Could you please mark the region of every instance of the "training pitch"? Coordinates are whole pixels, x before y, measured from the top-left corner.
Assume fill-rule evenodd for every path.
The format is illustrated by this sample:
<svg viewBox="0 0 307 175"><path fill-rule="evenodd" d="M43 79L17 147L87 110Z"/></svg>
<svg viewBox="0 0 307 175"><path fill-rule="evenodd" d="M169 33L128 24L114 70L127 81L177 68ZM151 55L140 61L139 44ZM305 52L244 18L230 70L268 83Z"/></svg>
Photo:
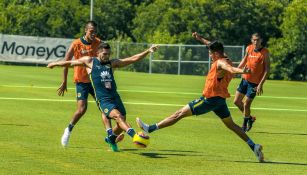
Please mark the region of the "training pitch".
<svg viewBox="0 0 307 175"><path fill-rule="evenodd" d="M248 134L255 142L263 145L266 163L258 163L256 158L248 146L233 133L228 130L214 113L184 119L173 126L150 134L150 145L145 149L138 149L132 143L132 139L127 135L119 145L121 151L117 153L111 152L108 145L104 143L105 131L101 121L99 111L91 96L89 102L88 111L74 128L68 148L63 148L60 143L60 139L76 108L75 91L72 81L72 71L69 72L69 88L64 97L59 97L56 91L62 80L62 68L56 68L52 70L42 67L31 67L0 65L0 174L117 174L138 175L155 174L159 175L168 174L180 175L193 174L224 175L299 175L307 173L307 83L301 82L277 81L269 80L265 83L263 96L257 96L252 106L252 113L258 117L253 128ZM157 122L164 118L194 99L200 97L204 83L204 76L184 76L125 72L116 70L115 75L119 91L127 111L127 120L139 132L134 118L139 117L147 123ZM242 114L233 105L233 96L227 102L235 122L240 126L242 121ZM229 91L233 95L240 79L236 78L231 82Z"/></svg>

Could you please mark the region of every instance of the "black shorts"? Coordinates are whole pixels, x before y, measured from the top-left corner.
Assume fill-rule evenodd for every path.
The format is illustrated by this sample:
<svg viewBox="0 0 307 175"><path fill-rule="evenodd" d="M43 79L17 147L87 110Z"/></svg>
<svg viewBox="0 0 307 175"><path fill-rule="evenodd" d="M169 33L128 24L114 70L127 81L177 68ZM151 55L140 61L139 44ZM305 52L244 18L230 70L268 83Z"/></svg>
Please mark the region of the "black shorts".
<svg viewBox="0 0 307 175"><path fill-rule="evenodd" d="M98 101L97 100L98 106L101 112L103 112L106 116L106 117L110 118L109 117L110 112L114 109L116 109L124 116L126 115L126 111L122 101L120 97L119 96L111 99L102 99Z"/></svg>
<svg viewBox="0 0 307 175"><path fill-rule="evenodd" d="M77 100L86 100L88 99L88 95L91 94L95 100L95 95L94 90L91 84L92 83L76 83L76 94Z"/></svg>
<svg viewBox="0 0 307 175"><path fill-rule="evenodd" d="M216 115L222 119L225 118L230 117L230 112L226 103L226 99L221 97L217 97L219 96L215 97L209 98L200 97L200 98L193 101L188 104L189 105L193 115L199 115L207 113L211 111L215 112Z"/></svg>
<svg viewBox="0 0 307 175"><path fill-rule="evenodd" d="M253 83L246 81L248 80L242 79L237 89L237 91L243 94L249 98L253 99L256 95L256 90L254 88L258 86L258 84Z"/></svg>

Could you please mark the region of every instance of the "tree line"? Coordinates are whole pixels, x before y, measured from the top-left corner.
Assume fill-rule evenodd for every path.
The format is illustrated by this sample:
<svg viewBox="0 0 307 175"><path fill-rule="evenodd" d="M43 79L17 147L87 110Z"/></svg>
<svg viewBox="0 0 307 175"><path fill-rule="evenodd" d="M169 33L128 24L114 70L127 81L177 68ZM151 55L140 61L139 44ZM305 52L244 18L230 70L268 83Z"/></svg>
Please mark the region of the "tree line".
<svg viewBox="0 0 307 175"><path fill-rule="evenodd" d="M218 39L227 45L249 45L251 34L255 32L261 33L270 52L271 64L270 79L295 80L307 80L307 56L306 52L307 16L307 0L274 0L270 1L264 0L94 0L94 19L98 24L98 32L101 39L106 40L133 42L185 44L200 44L191 38L191 32L196 31L202 34L210 40ZM82 36L84 28L84 24L89 20L90 15L90 0L1 0L0 4L3 10L0 11L0 33L8 34L53 37L74 38Z"/></svg>

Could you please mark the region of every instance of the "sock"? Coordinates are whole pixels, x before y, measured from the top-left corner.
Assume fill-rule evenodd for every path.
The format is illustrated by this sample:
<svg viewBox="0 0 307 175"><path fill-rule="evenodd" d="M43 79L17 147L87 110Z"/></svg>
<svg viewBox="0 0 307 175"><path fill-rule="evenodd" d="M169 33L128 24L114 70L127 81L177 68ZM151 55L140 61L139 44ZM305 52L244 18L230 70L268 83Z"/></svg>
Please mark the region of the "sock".
<svg viewBox="0 0 307 175"><path fill-rule="evenodd" d="M248 120L251 118L249 117L244 117L244 119L243 126L247 126Z"/></svg>
<svg viewBox="0 0 307 175"><path fill-rule="evenodd" d="M114 135L113 130L112 132L112 128L108 128L106 131L108 136Z"/></svg>
<svg viewBox="0 0 307 175"><path fill-rule="evenodd" d="M71 133L72 129L73 131L74 125L70 123L68 126L68 129Z"/></svg>
<svg viewBox="0 0 307 175"><path fill-rule="evenodd" d="M154 125L150 125L148 129L149 134L150 133L154 131L159 129L157 124L152 124Z"/></svg>
<svg viewBox="0 0 307 175"><path fill-rule="evenodd" d="M134 129L132 128L128 128L128 130L126 132L129 136L133 138L134 135L136 134Z"/></svg>
<svg viewBox="0 0 307 175"><path fill-rule="evenodd" d="M250 147L252 150L253 152L254 150L254 148L255 144L250 138L247 142L247 143Z"/></svg>

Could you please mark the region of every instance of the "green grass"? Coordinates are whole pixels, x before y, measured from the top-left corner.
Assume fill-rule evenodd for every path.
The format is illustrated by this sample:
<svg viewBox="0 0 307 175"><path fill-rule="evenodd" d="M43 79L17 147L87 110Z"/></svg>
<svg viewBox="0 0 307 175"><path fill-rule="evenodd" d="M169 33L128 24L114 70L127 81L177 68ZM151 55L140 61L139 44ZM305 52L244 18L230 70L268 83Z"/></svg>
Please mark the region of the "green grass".
<svg viewBox="0 0 307 175"><path fill-rule="evenodd" d="M76 107L74 85L70 80L68 93L63 97L57 97L56 90L62 78L62 69L58 68L51 70L41 67L29 67L0 65L0 174L130 174L159 174L198 174L223 175L228 174L235 175L239 174L256 175L262 174L269 175L283 175L304 174L307 170L307 129L306 125L307 121L307 83L299 82L275 81L267 81L264 88L264 95L256 98L253 104L253 113L258 117L255 126L249 135L255 142L260 143L264 146L265 157L268 163L258 163L255 157L246 144L239 139L236 135L226 129L214 113L184 119L175 125L151 134L151 143L147 149L136 149L127 135L124 141L118 144L122 151L118 153L111 152L103 140L105 133L104 128L101 123L100 114L94 102L90 102L87 113L74 128L69 147L65 149L60 146L60 138ZM204 76L184 76L151 74L116 71L116 77L118 88L127 110L127 119L136 129L135 118L140 117L146 122L151 123L159 121L192 100L200 97L204 82ZM241 126L242 116L237 109L231 108L232 117ZM234 79L229 87L230 91L233 95L240 79ZM229 107L233 107L233 97L228 100ZM148 105L148 103L161 104L174 104L169 106L157 105ZM39 101L32 99L47 99ZM68 76L72 76L71 70ZM51 98L55 101L47 101ZM133 103L144 103L138 105Z"/></svg>

